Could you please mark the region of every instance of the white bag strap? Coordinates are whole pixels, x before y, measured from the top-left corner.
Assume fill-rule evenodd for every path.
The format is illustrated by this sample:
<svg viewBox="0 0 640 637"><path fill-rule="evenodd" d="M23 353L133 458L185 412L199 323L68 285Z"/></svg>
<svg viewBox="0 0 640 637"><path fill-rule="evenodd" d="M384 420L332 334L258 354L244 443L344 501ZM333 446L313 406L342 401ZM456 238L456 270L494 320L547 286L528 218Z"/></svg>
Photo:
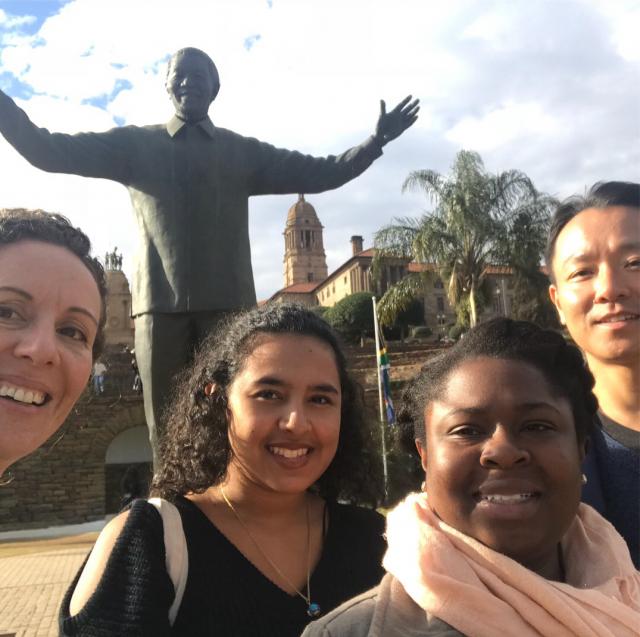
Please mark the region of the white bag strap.
<svg viewBox="0 0 640 637"><path fill-rule="evenodd" d="M174 600L169 610L169 620L171 627L174 624L183 596L188 574L188 554L186 540L179 511L172 503L162 498L154 497L147 500L155 507L161 515L163 523L167 571L173 584L175 593Z"/></svg>

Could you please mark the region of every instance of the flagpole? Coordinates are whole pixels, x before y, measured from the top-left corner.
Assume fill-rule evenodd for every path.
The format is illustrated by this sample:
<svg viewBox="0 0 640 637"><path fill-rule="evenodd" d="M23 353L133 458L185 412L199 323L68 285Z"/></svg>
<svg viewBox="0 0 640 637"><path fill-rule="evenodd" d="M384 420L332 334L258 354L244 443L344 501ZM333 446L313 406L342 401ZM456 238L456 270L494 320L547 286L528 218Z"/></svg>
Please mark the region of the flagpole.
<svg viewBox="0 0 640 637"><path fill-rule="evenodd" d="M382 388L382 380L380 360L380 348L379 329L377 315L376 297L372 296L374 323L375 344L376 354L376 363L378 383L379 403L379 418L381 438L383 473L384 485L385 503L388 495L388 471L387 462L385 417Z"/></svg>

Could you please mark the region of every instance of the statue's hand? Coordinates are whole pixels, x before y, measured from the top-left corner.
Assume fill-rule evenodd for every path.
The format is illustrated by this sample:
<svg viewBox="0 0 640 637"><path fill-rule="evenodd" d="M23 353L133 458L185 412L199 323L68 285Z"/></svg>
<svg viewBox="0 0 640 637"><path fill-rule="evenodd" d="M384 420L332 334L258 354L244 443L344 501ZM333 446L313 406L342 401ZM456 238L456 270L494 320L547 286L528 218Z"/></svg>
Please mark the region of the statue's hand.
<svg viewBox="0 0 640 637"><path fill-rule="evenodd" d="M376 127L375 137L380 144L382 146L401 135L405 130L414 124L417 119L419 110L419 98L412 101L412 97L410 94L400 102L394 109L387 113L385 101L380 100L380 113Z"/></svg>

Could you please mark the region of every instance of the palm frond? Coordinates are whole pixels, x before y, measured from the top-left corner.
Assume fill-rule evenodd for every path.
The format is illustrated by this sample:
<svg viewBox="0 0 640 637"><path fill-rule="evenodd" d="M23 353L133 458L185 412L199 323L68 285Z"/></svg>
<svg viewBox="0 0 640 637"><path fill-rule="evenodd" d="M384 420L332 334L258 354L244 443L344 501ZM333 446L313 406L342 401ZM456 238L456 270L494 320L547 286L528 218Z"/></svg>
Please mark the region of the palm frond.
<svg viewBox="0 0 640 637"><path fill-rule="evenodd" d="M434 263L447 291L448 296L459 317L467 317L485 302L488 266L500 264L509 265L519 272L537 272L544 245L551 209L557 202L547 194L537 192L530 178L520 170L509 170L496 174L487 173L480 154L462 149L456 156L448 176L444 176L432 170L411 171L402 187L402 191L422 190L435 207L419 219L397 219L376 234L374 267L379 267L385 257L401 257L424 263ZM411 275L389 289L381 301L384 316L390 321L418 293L420 279Z"/></svg>
<svg viewBox="0 0 640 637"><path fill-rule="evenodd" d="M410 173L403 183L402 188L403 193L412 190L423 190L431 202L437 202L443 193L442 190L445 183L445 179L440 174L435 171L429 170L418 170Z"/></svg>
<svg viewBox="0 0 640 637"><path fill-rule="evenodd" d="M421 273L410 273L394 285L388 289L377 304L378 311L378 315L381 325L385 326L389 326L393 324L400 313L408 309L414 299L419 298L424 294L425 276Z"/></svg>

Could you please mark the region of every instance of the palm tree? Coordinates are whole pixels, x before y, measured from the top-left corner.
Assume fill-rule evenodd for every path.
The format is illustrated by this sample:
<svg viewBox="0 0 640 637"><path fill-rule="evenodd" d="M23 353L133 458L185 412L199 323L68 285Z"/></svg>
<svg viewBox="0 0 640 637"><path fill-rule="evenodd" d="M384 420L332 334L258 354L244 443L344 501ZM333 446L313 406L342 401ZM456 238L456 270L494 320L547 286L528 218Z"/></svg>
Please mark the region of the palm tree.
<svg viewBox="0 0 640 637"><path fill-rule="evenodd" d="M435 205L434 211L425 213L420 219L402 218L376 232L375 240L374 274L378 273L385 258L391 256L409 259L421 263L434 263L438 274L444 283L449 300L461 321L468 311L470 326L476 325L481 300L485 289L487 269L490 265L507 264L525 246L517 244L516 237L523 241L521 229L525 218L532 235L524 238L527 250L535 249L544 242L552 198L537 192L528 176L518 170L510 170L495 175L487 173L479 153L463 150L458 153L448 178L430 169L411 172L403 184L402 190L422 189ZM381 321L387 325L416 297L423 294L428 272L411 273L387 291L379 303Z"/></svg>

